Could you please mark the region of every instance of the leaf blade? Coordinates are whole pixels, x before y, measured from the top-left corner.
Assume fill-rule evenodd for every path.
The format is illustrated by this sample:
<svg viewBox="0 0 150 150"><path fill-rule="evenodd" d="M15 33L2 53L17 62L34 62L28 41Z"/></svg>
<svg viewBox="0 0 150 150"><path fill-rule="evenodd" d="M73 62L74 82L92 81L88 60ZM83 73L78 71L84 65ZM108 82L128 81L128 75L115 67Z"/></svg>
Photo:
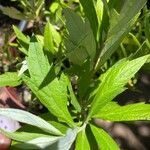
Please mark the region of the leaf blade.
<svg viewBox="0 0 150 150"><path fill-rule="evenodd" d="M48 110L60 119L66 122L72 126L74 126L74 123L70 114L68 111L67 106L67 99L68 101L67 92L67 83L66 76L62 73L60 79L56 77L53 65L49 63L47 57L44 53L43 49L43 45L39 42L35 36L33 36L30 43L29 48L28 58L27 59L29 71L31 78L29 78L26 76L23 77L24 82L27 84L39 99L44 106L48 108Z"/></svg>
<svg viewBox="0 0 150 150"><path fill-rule="evenodd" d="M11 18L19 20L28 20L29 18L18 10L16 8L12 7L6 7L0 6L0 9L3 13L4 14L10 17Z"/></svg>
<svg viewBox="0 0 150 150"><path fill-rule="evenodd" d="M28 112L21 110L9 108L5 109L7 108L0 108L0 115L5 115L3 116L9 117L17 121L28 124L38 127L46 131L57 135L61 135L61 132L50 124L44 120L39 117L32 114Z"/></svg>
<svg viewBox="0 0 150 150"><path fill-rule="evenodd" d="M64 102L59 101L59 99L56 100L54 95L55 95L55 91L54 94L53 91L52 92L52 93L50 92L49 87L45 87L39 90L38 86L37 86L29 77L25 76L24 75L23 80L38 98L43 105L47 107L50 112L62 120L60 121L64 121L63 120L71 126L75 126L74 125L73 121L67 109L67 105L65 101L65 104L63 104ZM52 90L56 90L55 89L56 86L59 86L59 82L57 80L50 85L54 88ZM59 92L59 89L58 90Z"/></svg>
<svg viewBox="0 0 150 150"><path fill-rule="evenodd" d="M13 142L12 147L11 145L11 149L17 150L24 149L28 149L26 150L31 149L36 149L34 150L41 149L47 149L47 147L49 147L59 139L59 137L48 137L44 136L46 137L39 137L28 141L23 143Z"/></svg>
<svg viewBox="0 0 150 150"><path fill-rule="evenodd" d="M109 102L111 103L107 105L102 108L100 112L101 112L94 116L94 117L98 118L97 117L105 120L116 121L128 121L145 120L150 120L150 104L139 103L124 105L126 106L121 106L114 102Z"/></svg>
<svg viewBox="0 0 150 150"><path fill-rule="evenodd" d="M84 129L78 133L75 145L75 150L86 150L84 149L89 150L90 150L90 146L85 132L85 129Z"/></svg>
<svg viewBox="0 0 150 150"><path fill-rule="evenodd" d="M81 17L74 12L69 9L65 9L63 10L66 21L66 25L68 32L68 34L65 41L66 51L67 49L67 55L71 62L78 65L82 65L82 64L89 56L92 60L94 58L96 51L96 46L95 39L93 35L93 33L90 27L88 20L83 21Z"/></svg>
<svg viewBox="0 0 150 150"><path fill-rule="evenodd" d="M39 42L38 41L36 37L34 36L32 37L31 38L31 42L30 40L28 55L27 59L27 63L29 70L29 72L31 76L31 79L32 77L39 86L44 79L50 70L51 67L49 63L48 64L48 60L44 54L43 49L43 45Z"/></svg>
<svg viewBox="0 0 150 150"><path fill-rule="evenodd" d="M45 27L44 34L44 45L45 49L49 51L53 54L55 53L54 48L53 40L51 28L50 22L48 21Z"/></svg>
<svg viewBox="0 0 150 150"><path fill-rule="evenodd" d="M145 5L146 1L147 0L141 0L139 4L139 1L137 0L132 0L134 1L127 0L124 5L119 16L117 21L116 22L115 24L113 21L112 25L110 22L110 28L108 32L107 40L105 42L104 47L101 52L100 56L98 60L95 68L96 70L100 68L106 61L106 60L110 58L110 57L116 50L119 46L124 37L125 37L130 30L132 26L135 22L138 16L138 13L142 8Z"/></svg>
<svg viewBox="0 0 150 150"><path fill-rule="evenodd" d="M56 143L55 143L49 147L47 148L50 150L56 150L54 149L61 150L70 150L71 147L76 137L78 130L78 128L70 129L70 127L67 131L65 136L57 140Z"/></svg>
<svg viewBox="0 0 150 150"><path fill-rule="evenodd" d="M81 107L76 97L72 88L71 82L68 80L68 89L70 94L71 102L75 109L79 112L81 111Z"/></svg>
<svg viewBox="0 0 150 150"><path fill-rule="evenodd" d="M105 149L110 150L120 150L118 146L114 140L112 139L110 135L101 128L99 128L95 126L90 124L91 129L95 137L100 149L103 150L107 150Z"/></svg>
<svg viewBox="0 0 150 150"><path fill-rule="evenodd" d="M84 0L80 0L80 2L84 10L85 14L89 20L89 21L91 25L92 31L93 29L94 37L97 38L98 24L98 18L97 17L95 8L93 0L88 0L85 4L85 1Z"/></svg>
<svg viewBox="0 0 150 150"><path fill-rule="evenodd" d="M29 38L26 37L19 29L19 28L14 25L13 24L13 29L18 39L25 43L25 44L29 44L30 40L29 42Z"/></svg>
<svg viewBox="0 0 150 150"><path fill-rule="evenodd" d="M130 79L134 76L134 74L138 72L138 71L147 60L149 56L149 55L132 60L132 61L125 60L125 59L120 61L111 68L102 76L101 77L101 82L99 86L93 101L91 105L92 105L88 116L87 120L93 115L95 114L104 106L119 94L125 90L124 86L128 81Z"/></svg>
<svg viewBox="0 0 150 150"><path fill-rule="evenodd" d="M21 77L18 76L17 72L7 72L1 75L0 76L0 87L7 86L17 86L21 84Z"/></svg>
<svg viewBox="0 0 150 150"><path fill-rule="evenodd" d="M54 136L47 135L43 133L42 135L42 133L38 134L40 133L36 133L22 132L10 132L0 129L0 132L4 135L14 140L22 142L26 142L32 140L36 138L43 137L49 137L49 138Z"/></svg>

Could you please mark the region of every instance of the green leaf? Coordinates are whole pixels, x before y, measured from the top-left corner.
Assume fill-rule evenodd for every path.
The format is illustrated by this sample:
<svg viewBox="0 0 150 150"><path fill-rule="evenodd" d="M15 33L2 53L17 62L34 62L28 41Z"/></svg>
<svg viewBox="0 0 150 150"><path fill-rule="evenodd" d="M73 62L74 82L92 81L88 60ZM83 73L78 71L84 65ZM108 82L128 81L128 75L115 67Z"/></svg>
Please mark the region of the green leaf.
<svg viewBox="0 0 150 150"><path fill-rule="evenodd" d="M35 94L39 99L42 104L46 107L47 107L50 112L54 115L58 117L61 121L65 121L69 126L73 127L74 125L73 121L67 109L67 94L65 90L66 90L66 88L62 86L58 80L56 79L53 80L48 86L44 87L41 89L39 89L35 82L26 76L24 76L23 79L25 82L29 87Z"/></svg>
<svg viewBox="0 0 150 150"><path fill-rule="evenodd" d="M29 44L30 41L29 38L24 35L18 28L19 27L17 27L13 25L13 29L18 39L27 44Z"/></svg>
<svg viewBox="0 0 150 150"><path fill-rule="evenodd" d="M50 124L56 128L62 133L64 134L62 135L65 135L67 130L67 129L70 127L65 124L63 124L57 121L59 120L55 117L49 112L47 113L45 113L39 116L41 118L46 121ZM18 130L16 131L21 132L29 132L29 133L31 132L40 134L44 134L46 135L50 133L45 132L41 129L37 127L27 124L26 124L24 125Z"/></svg>
<svg viewBox="0 0 150 150"><path fill-rule="evenodd" d="M150 104L138 103L134 104L130 104L123 106L121 106L114 102L111 102L106 105L94 116L92 117L98 118L105 119L103 120L118 121L128 121L145 120L150 120Z"/></svg>
<svg viewBox="0 0 150 150"><path fill-rule="evenodd" d="M61 76L59 80L58 79L55 74L54 68L51 64L51 67L46 56L43 51L43 47L41 43L37 41L36 37L34 35L31 39L31 42L29 48L28 57L27 59L29 71L31 78L32 79L28 79L26 76L24 79L25 82L31 89L39 99L44 106L47 107L50 112L56 116L60 118L64 121L68 123L71 127L75 125L74 124L70 114L69 113L67 109L67 103L68 99L67 90L67 78L63 73Z"/></svg>
<svg viewBox="0 0 150 150"><path fill-rule="evenodd" d="M51 28L50 22L48 21L45 27L44 36L44 48L52 53L52 54L55 53L54 48L53 40Z"/></svg>
<svg viewBox="0 0 150 150"><path fill-rule="evenodd" d="M95 7L96 11L99 24L101 23L103 15L103 6L104 8L103 3L102 1L98 1L95 3Z"/></svg>
<svg viewBox="0 0 150 150"><path fill-rule="evenodd" d="M138 51L135 51L133 55L132 54L131 58L136 58L146 55L150 53L150 45L148 39L146 39L137 50ZM149 59L143 67L142 69L145 69L145 65L149 64L148 63L149 61ZM149 68L149 67L148 66L148 68Z"/></svg>
<svg viewBox="0 0 150 150"><path fill-rule="evenodd" d="M56 137L48 136L50 137L46 136L48 137L39 137L28 141L24 143L22 143L14 142L12 146L11 145L11 150L16 150L25 149L29 150L29 149L31 150L33 149L38 150L36 149L40 150L38 149L51 150L46 148L50 147L49 146L56 142L59 138L60 137Z"/></svg>
<svg viewBox="0 0 150 150"><path fill-rule="evenodd" d="M71 102L71 103L78 112L82 111L81 110L81 107L76 97L72 88L71 82L68 80L68 89L70 94Z"/></svg>
<svg viewBox="0 0 150 150"><path fill-rule="evenodd" d="M51 112L46 112L48 113L41 114L40 117L45 120L49 123L54 126L62 132L60 133L66 134L66 132L69 127L70 126L66 126L68 125L64 123L60 123L57 118L50 113ZM34 129L36 130L32 129L31 131L35 132L38 130ZM27 127L27 129L31 128L32 127ZM24 129L23 130L24 132Z"/></svg>
<svg viewBox="0 0 150 150"><path fill-rule="evenodd" d="M67 130L68 130L68 126L65 125L58 122L58 121L52 114L48 113L44 114L43 113L40 117L47 121L47 122L51 124L61 131L65 136L61 137L57 137L56 141L54 138L56 137L53 137L47 133L40 129L34 126L29 125L25 125L18 130L19 134L20 132L23 133L21 132L34 133L32 134L36 136L36 133L38 136L38 134L42 136L40 137L46 137L50 136L49 137L54 139L55 140L54 142L56 143L52 143L54 145L50 146L51 144L51 143L43 142L44 145L48 144L48 148L46 149L50 150L50 147L54 147L54 149L58 149L56 147L57 147L57 143L61 143L61 142L58 141L62 141L66 136L66 133L68 133ZM32 144L26 143L24 143L13 141L11 145L11 149L15 148L14 149L16 150L18 148L20 150L21 148L24 149L29 149L25 147L32 147L32 149L37 149L36 143ZM30 140L26 140L30 142L33 139L27 138ZM62 147L64 144L62 143ZM70 144L68 143L67 143L68 145ZM44 136L41 135L46 135ZM24 139L26 138L25 136ZM67 139L66 141L68 141ZM55 148L54 146L55 145Z"/></svg>
<svg viewBox="0 0 150 150"><path fill-rule="evenodd" d="M0 11L1 9L2 13L10 17L11 18L19 20L28 20L28 19L25 14L22 13L15 8L13 7L4 7L0 6Z"/></svg>
<svg viewBox="0 0 150 150"><path fill-rule="evenodd" d="M39 15L40 11L44 5L45 4L43 0L38 0L35 4L35 13L37 18L40 14Z"/></svg>
<svg viewBox="0 0 150 150"><path fill-rule="evenodd" d="M67 131L65 136L60 138L56 141L57 142L47 148L47 150L70 150L70 149L72 145L75 140L76 136L77 136L78 128L70 129L70 127Z"/></svg>
<svg viewBox="0 0 150 150"><path fill-rule="evenodd" d="M91 31L90 25L88 21L88 20L83 21L79 15L78 15L74 12L69 9L64 9L64 13L66 20L66 25L68 32L68 34L65 41L65 45L67 50L67 55L71 62L78 65L82 65L82 64L88 57L92 59L94 58L96 51L96 45L92 30Z"/></svg>
<svg viewBox="0 0 150 150"><path fill-rule="evenodd" d="M96 139L90 127L90 125L89 123L86 127L86 135L90 145L91 150L98 150L99 149L98 146Z"/></svg>
<svg viewBox="0 0 150 150"><path fill-rule="evenodd" d="M132 26L135 22L139 14L138 14L141 9L145 4L146 2L146 0L140 0L142 1L134 0L127 0L124 5L122 9L118 18L114 24L114 22L110 22L110 30L109 28L107 39L104 44L104 48L102 50L100 54L100 56L96 64L96 65L95 69L97 70L98 69L105 63L107 59L109 59L112 54L116 51L119 46L121 42L130 30Z"/></svg>
<svg viewBox="0 0 150 150"><path fill-rule="evenodd" d="M31 41L30 41L28 54L27 61L28 67L31 77L38 85L40 85L48 74L51 68L51 67L46 56L44 54L43 50L43 46L40 41L39 43L37 39L34 35L32 38L31 36Z"/></svg>
<svg viewBox="0 0 150 150"><path fill-rule="evenodd" d="M8 109L4 108L0 108L0 115L3 115L10 118L20 122L32 125L40 128L47 132L52 133L58 135L62 135L60 131L44 120L39 117L32 114L28 112L22 110L7 108Z"/></svg>
<svg viewBox="0 0 150 150"><path fill-rule="evenodd" d="M112 67L104 74L100 77L101 82L96 92L93 102L92 102L90 111L88 117L88 119L92 116L98 113L101 108L103 107L114 98L119 94L125 90L124 86L127 84L128 80L132 78L134 75L134 74L138 72L138 71L147 60L149 56L150 55L145 55L147 56L140 57L131 61L123 59L117 63Z"/></svg>
<svg viewBox="0 0 150 150"><path fill-rule="evenodd" d="M7 72L1 75L0 76L0 87L7 86L17 86L21 84L21 79L16 72Z"/></svg>
<svg viewBox="0 0 150 150"><path fill-rule="evenodd" d="M84 129L78 133L75 145L75 150L86 150L84 149L89 150L90 150L90 146L85 132L85 129Z"/></svg>
<svg viewBox="0 0 150 150"><path fill-rule="evenodd" d="M29 46L29 42L30 42L29 38L24 35L17 27L13 25L13 29L15 33L18 40L19 45L20 43L21 48L19 48L20 50L21 51L25 54L27 55L28 54L28 50L27 52Z"/></svg>
<svg viewBox="0 0 150 150"><path fill-rule="evenodd" d="M89 0L85 2L84 0L79 0L84 10L85 14L87 17L89 21L94 34L94 37L97 38L98 24L98 20L94 4L93 0Z"/></svg>
<svg viewBox="0 0 150 150"><path fill-rule="evenodd" d="M25 45L21 42L18 40L17 41L19 45L18 50L19 48L20 52L25 53L23 54L28 55L27 48L28 50L27 45Z"/></svg>
<svg viewBox="0 0 150 150"><path fill-rule="evenodd" d="M150 21L149 23L150 18L150 14L148 10L147 11L146 13L145 11L144 24L145 35L149 42L150 42L150 29L149 31L150 27Z"/></svg>
<svg viewBox="0 0 150 150"><path fill-rule="evenodd" d="M38 137L47 137L49 136L49 138L53 138L55 141L53 142L55 142L61 138L57 136L58 139L55 140L53 136L52 136L40 129L34 126L28 125L27 124L23 126L17 131L18 135L16 137L15 134L13 139L17 138L21 138L22 135L24 140L24 142L28 141L32 141L31 140L36 138L36 134L38 139ZM55 117L50 113L47 113L40 115L40 117L47 121L49 123L54 126L65 135L68 128L69 127L65 125L58 122L57 118ZM27 149L26 147L33 146L32 150L33 148L34 147L35 150L37 146L32 144L26 143L22 143L23 141L21 142L19 142L19 139L16 139L17 141L18 142L14 141L13 141L11 145L11 149L15 148L14 149L16 150L18 148L20 150L21 148L23 149ZM28 137L28 133L34 134L33 135L33 138L30 138ZM48 144L48 146L52 143L49 143L49 145L46 141L42 143L46 145ZM21 135L18 134L22 133L21 134ZM31 136L29 135L31 137L32 137L32 134ZM26 132L25 134L23 133ZM34 144L36 144L35 142ZM27 137L27 140L26 139Z"/></svg>
<svg viewBox="0 0 150 150"><path fill-rule="evenodd" d="M71 147L76 137L78 130L78 128L71 129L69 128L66 133L65 136L61 137L55 137L49 136L49 142L47 138L48 137L47 135L43 138L42 136L41 140L41 141L37 139L41 139L40 138L39 138L32 140L29 141L25 143L13 142L12 145L13 148L10 149L14 149L16 150L16 148L29 149L27 148L34 149L39 149L40 146L42 149L41 145L42 143L42 146L46 146L45 149L46 150L69 150ZM45 137L45 141L43 140L42 139L44 139ZM35 141L39 141L39 145L38 142Z"/></svg>
<svg viewBox="0 0 150 150"><path fill-rule="evenodd" d="M79 90L77 91L79 96L78 95L79 99L86 99L83 97L88 97L89 92L91 85L90 86L91 82L91 73L92 75L91 70L90 60L88 58L83 64L80 69L81 69L79 74L78 75L77 85L78 87L77 89Z"/></svg>
<svg viewBox="0 0 150 150"><path fill-rule="evenodd" d="M51 8L49 8L52 13L55 13L59 7L59 3L57 2L53 2L50 7Z"/></svg>
<svg viewBox="0 0 150 150"><path fill-rule="evenodd" d="M43 137L52 138L50 137L58 139L60 137L56 136L53 136L49 135L42 133L44 134L40 133L35 133L31 132L33 133L29 132L31 133L27 132L10 132L0 129L0 133L1 133L6 136L10 138L11 139L22 142L26 142L40 137Z"/></svg>
<svg viewBox="0 0 150 150"><path fill-rule="evenodd" d="M55 29L54 25L50 24L52 34L53 40L57 48L58 46L59 47L60 44L62 39L60 38L62 38L59 32ZM55 48L55 51L58 51L58 47L56 50Z"/></svg>
<svg viewBox="0 0 150 150"><path fill-rule="evenodd" d="M93 125L90 125L92 131L95 137L100 149L103 150L118 150L120 149L116 143L107 132L106 132L101 128L99 128Z"/></svg>

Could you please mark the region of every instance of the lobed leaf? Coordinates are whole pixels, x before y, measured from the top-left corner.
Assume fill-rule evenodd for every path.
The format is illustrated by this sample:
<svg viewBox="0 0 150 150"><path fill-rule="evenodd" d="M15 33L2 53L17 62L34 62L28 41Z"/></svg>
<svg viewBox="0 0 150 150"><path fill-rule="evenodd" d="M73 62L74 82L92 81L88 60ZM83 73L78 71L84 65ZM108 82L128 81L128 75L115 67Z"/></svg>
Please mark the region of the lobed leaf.
<svg viewBox="0 0 150 150"><path fill-rule="evenodd" d="M140 57L136 59L130 61L125 59L120 61L112 67L104 74L100 77L101 82L96 92L93 102L92 102L90 111L88 117L88 119L99 112L99 110L103 107L114 98L119 94L125 90L124 86L125 86L129 79L131 79L134 75L134 74L138 72L138 71L147 60L149 56L150 55L145 55L147 56Z"/></svg>
<svg viewBox="0 0 150 150"><path fill-rule="evenodd" d="M40 42L37 41L36 37L33 37L32 36L31 41L29 48L29 52L27 60L28 60L28 66L31 77L31 79L24 77L24 80L25 82L37 96L43 105L47 107L51 113L52 113L56 116L64 120L72 125L73 123L72 119L67 109L67 80L65 76L65 75L62 74L60 80L57 79L55 74L54 69L49 63L47 57L44 55L43 48Z"/></svg>

